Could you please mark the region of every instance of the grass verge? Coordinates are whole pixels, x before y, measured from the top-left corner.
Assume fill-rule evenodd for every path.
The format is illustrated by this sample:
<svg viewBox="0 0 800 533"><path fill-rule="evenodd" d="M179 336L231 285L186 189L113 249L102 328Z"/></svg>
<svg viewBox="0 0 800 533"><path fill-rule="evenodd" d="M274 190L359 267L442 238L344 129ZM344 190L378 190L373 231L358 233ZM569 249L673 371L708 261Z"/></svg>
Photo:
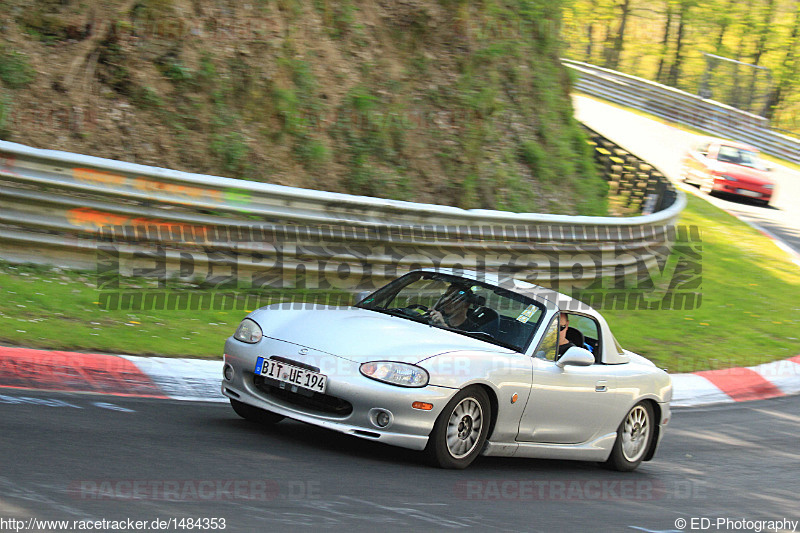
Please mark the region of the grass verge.
<svg viewBox="0 0 800 533"><path fill-rule="evenodd" d="M101 309L98 300L97 278L95 272L75 272L36 266L0 264L0 291L6 296L0 304L0 343L35 348L145 355L206 358L221 358L225 338L232 334L241 320L252 309L239 305L242 301L229 305L232 309L160 310L137 311ZM269 303L318 301L322 298L337 302L348 302L353 298L347 293L298 290L268 290L257 294L263 299L268 298ZM120 290L136 291L152 284L152 280L122 279L120 283ZM208 292L189 283L165 291L175 296Z"/></svg>
<svg viewBox="0 0 800 533"><path fill-rule="evenodd" d="M608 311L603 313L619 341L624 347L646 356L671 372L691 372L699 370L754 365L797 355L800 351L800 272L787 254L759 232L724 211L693 195L688 195L688 204L678 224L700 227L702 239L702 305L692 310Z"/></svg>

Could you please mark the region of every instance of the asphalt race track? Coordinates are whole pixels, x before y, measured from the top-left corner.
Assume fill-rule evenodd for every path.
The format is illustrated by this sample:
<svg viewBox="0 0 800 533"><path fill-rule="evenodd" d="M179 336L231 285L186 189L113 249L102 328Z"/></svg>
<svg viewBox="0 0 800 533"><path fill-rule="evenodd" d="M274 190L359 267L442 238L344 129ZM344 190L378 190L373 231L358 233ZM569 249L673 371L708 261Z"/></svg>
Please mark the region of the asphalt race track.
<svg viewBox="0 0 800 533"><path fill-rule="evenodd" d="M688 148L701 136L686 132L643 116L591 98L575 95L573 99L577 118L589 126L658 168L674 181L679 179L682 158ZM713 204L730 212L741 219L754 224L779 238L796 252L800 254L800 208L797 201L800 196L800 173L787 167L770 163L774 168L771 176L776 183L776 190L769 206L756 205L748 200L729 196L711 196L701 193L694 186L686 186L687 189L705 198Z"/></svg>
<svg viewBox="0 0 800 533"><path fill-rule="evenodd" d="M0 457L0 514L1 518L67 520L167 520L173 518L225 518L225 531L311 531L440 531L468 529L478 531L674 531L677 519L799 520L800 396L712 407L676 410L658 456L632 474L615 473L592 463L483 457L465 471L445 471L423 465L421 455L290 421L265 428L240 419L226 404L126 398L86 394L25 391L0 388Z"/></svg>

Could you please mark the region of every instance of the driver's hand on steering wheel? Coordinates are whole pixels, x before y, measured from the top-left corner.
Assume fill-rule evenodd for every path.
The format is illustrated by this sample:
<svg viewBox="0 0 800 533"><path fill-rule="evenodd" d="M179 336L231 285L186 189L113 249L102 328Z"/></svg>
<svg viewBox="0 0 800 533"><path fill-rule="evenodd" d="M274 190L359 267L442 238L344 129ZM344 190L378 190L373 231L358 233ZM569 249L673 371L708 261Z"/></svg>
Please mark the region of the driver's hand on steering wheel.
<svg viewBox="0 0 800 533"><path fill-rule="evenodd" d="M431 310L429 314L429 323L439 326L446 326L448 325L445 320L442 314L439 310Z"/></svg>

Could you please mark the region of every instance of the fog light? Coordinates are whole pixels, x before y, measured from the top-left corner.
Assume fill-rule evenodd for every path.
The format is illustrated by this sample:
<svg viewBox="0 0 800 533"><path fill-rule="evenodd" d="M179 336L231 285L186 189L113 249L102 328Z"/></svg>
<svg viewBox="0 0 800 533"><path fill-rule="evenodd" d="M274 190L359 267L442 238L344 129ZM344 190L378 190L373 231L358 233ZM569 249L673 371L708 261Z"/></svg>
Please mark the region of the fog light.
<svg viewBox="0 0 800 533"><path fill-rule="evenodd" d="M223 373L225 380L230 381L232 380L234 375L234 371L233 367L229 364L225 364L224 366Z"/></svg>
<svg viewBox="0 0 800 533"><path fill-rule="evenodd" d="M393 421L393 417L392 413L387 410L378 408L375 408L370 411L370 420L376 427L381 428L386 428L390 426Z"/></svg>

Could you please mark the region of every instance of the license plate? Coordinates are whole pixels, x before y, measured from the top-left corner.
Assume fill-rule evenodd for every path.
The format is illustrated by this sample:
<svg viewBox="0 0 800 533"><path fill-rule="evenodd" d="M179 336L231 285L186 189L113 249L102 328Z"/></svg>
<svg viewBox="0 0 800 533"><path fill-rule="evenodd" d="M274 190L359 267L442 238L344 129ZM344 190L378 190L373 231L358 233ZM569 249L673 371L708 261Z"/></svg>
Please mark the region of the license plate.
<svg viewBox="0 0 800 533"><path fill-rule="evenodd" d="M314 392L325 393L327 385L327 376L310 370L292 365L279 361L258 357L254 371L255 374L273 379L278 381L314 391Z"/></svg>
<svg viewBox="0 0 800 533"><path fill-rule="evenodd" d="M760 193L753 191L742 189L738 189L737 192L742 195L750 197L762 197L761 193Z"/></svg>

